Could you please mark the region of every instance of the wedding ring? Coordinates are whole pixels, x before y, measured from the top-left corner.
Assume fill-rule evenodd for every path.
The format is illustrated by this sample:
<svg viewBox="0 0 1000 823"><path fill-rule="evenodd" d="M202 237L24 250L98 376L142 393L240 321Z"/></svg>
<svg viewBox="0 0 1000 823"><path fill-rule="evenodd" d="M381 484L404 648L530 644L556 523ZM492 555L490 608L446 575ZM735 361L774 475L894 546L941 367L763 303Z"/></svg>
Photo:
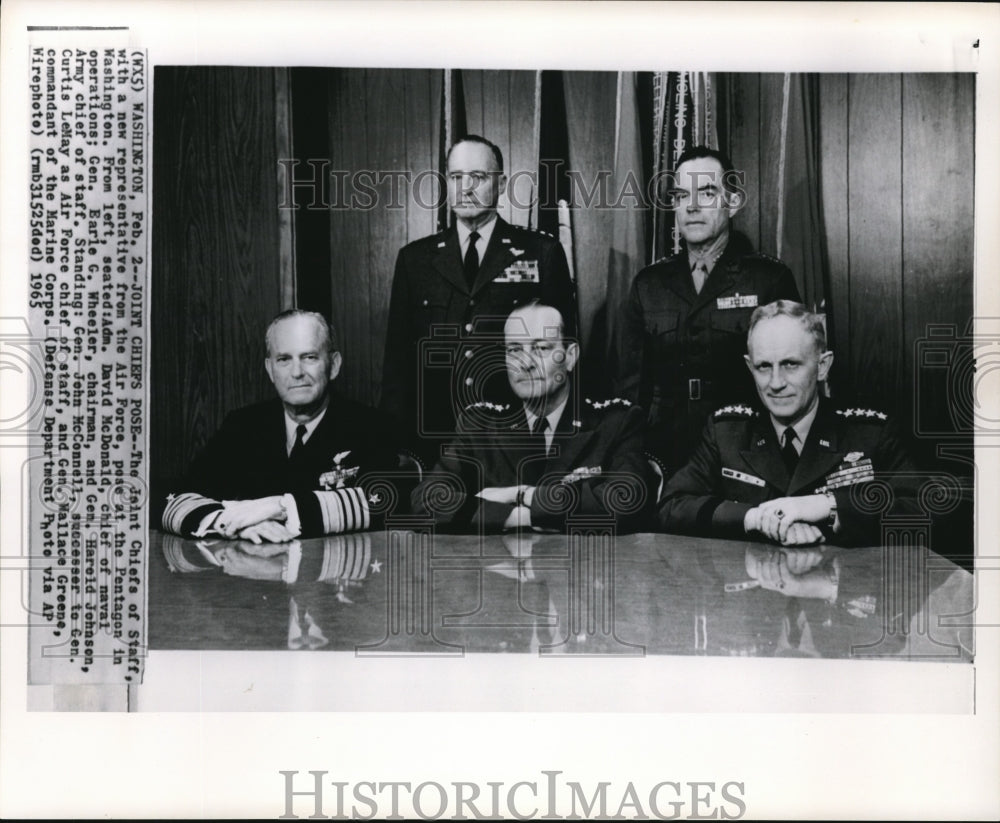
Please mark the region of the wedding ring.
<svg viewBox="0 0 1000 823"><path fill-rule="evenodd" d="M779 520L784 518L784 514L783 510L779 509L774 512L776 516Z"/></svg>

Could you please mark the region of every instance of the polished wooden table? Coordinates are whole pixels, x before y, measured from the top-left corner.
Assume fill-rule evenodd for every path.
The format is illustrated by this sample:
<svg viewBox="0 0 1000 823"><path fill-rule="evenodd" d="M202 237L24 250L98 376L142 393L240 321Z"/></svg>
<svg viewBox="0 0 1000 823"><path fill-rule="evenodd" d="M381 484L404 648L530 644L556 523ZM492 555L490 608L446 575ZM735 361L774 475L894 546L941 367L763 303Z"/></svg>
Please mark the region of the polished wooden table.
<svg viewBox="0 0 1000 823"><path fill-rule="evenodd" d="M751 574L778 549L767 544L650 534L608 537L600 532L560 535L452 536L395 529L258 546L238 541L192 541L154 531L150 544L149 647L154 650L340 650L362 655L458 655L473 652L606 656L666 655L779 656L967 662L973 659L973 576L946 559L920 548L826 549L820 564L806 573L763 585Z"/></svg>

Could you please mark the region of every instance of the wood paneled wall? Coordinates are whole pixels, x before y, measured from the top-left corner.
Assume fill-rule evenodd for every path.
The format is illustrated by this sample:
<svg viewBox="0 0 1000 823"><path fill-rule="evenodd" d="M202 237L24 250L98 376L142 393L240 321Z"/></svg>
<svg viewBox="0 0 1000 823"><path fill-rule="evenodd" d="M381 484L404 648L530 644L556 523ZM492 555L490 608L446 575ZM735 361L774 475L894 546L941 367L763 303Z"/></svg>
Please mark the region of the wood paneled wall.
<svg viewBox="0 0 1000 823"><path fill-rule="evenodd" d="M923 378L913 355L918 341L926 336L928 324L950 324L963 334L973 313L974 76L949 74L828 75L819 77L822 209L830 277L828 304L832 311L838 367L834 392L850 401L886 409L900 417L908 431L917 431L912 415ZM746 74L731 76L728 129L719 141L727 143L735 166L746 170L750 202L734 222L760 250L774 255L773 161L781 110L781 75ZM923 399L924 411L947 428L947 397L939 393Z"/></svg>
<svg viewBox="0 0 1000 823"><path fill-rule="evenodd" d="M330 211L329 234L331 269L328 275L317 271L307 276L329 276L332 284L331 316L338 329L344 361L338 390L362 402L373 404L378 400L391 284L397 251L406 243L436 231L437 211L432 205L439 193L428 183L417 198L407 185L394 197L392 179L384 176L381 185L374 185L379 199L368 208L336 209ZM412 180L425 171L438 169L442 71L330 69L326 114L329 124L331 169L335 171L406 172ZM356 194L363 195L358 185L352 186ZM395 199L391 208L383 206Z"/></svg>
<svg viewBox="0 0 1000 823"><path fill-rule="evenodd" d="M263 325L283 305L275 141L277 84L275 70L250 68L160 68L155 74L152 385L152 461L155 477L175 477L231 408L271 395L261 363ZM843 397L908 415L919 380L913 349L929 323L951 323L963 332L972 313L973 141L974 80L970 75L823 75L819 81L822 205L840 375L836 389ZM329 314L338 327L345 362L338 389L367 404L378 400L390 285L396 253L402 245L437 230L436 193L426 180L421 204L407 186L392 209L389 179L376 187L380 199L369 207L331 208L328 220L296 223L296 249L322 243L329 250L330 272L297 269L300 292L310 278L329 278ZM440 166L441 70L325 69L310 82L314 99L294 98L326 119L330 170L407 172L410 178ZM774 253L775 213L769 198L781 105L781 75L731 75L720 141L746 175L750 199L735 224L764 252ZM467 127L499 143L510 171L532 168L533 71L468 71L461 73ZM613 165L616 76L610 72L580 72L564 76L571 164L588 182ZM597 208L573 212L574 251L586 362L595 369L596 352L586 351L592 320L604 303L612 215ZM941 391L930 400L930 413L946 420L948 399ZM502 203L505 218L527 224L529 209L512 207Z"/></svg>
<svg viewBox="0 0 1000 823"><path fill-rule="evenodd" d="M275 112L275 72L270 69L157 67L154 77L154 98L151 375L150 402L152 480L155 494L163 483L178 477L230 409L265 398L272 391L263 367L263 331L269 318L281 309L280 246L276 183Z"/></svg>

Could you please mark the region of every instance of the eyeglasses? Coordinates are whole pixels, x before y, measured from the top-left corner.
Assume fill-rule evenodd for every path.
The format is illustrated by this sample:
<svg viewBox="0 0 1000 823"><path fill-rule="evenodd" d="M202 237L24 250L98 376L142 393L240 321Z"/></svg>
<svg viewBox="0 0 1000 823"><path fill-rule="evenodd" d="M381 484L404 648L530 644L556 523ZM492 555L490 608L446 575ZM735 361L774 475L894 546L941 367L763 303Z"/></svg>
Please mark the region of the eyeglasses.
<svg viewBox="0 0 1000 823"><path fill-rule="evenodd" d="M526 353L534 357L543 358L547 358L558 352L563 351L564 346L560 343L556 343L548 341L533 341L522 343L507 343L504 347L505 353L508 358L515 358L521 356Z"/></svg>
<svg viewBox="0 0 1000 823"><path fill-rule="evenodd" d="M478 186L494 177L499 176L500 172L469 171L463 172L457 171L455 172L448 172L447 177L448 181L457 185L461 185L467 177L471 182L473 186Z"/></svg>

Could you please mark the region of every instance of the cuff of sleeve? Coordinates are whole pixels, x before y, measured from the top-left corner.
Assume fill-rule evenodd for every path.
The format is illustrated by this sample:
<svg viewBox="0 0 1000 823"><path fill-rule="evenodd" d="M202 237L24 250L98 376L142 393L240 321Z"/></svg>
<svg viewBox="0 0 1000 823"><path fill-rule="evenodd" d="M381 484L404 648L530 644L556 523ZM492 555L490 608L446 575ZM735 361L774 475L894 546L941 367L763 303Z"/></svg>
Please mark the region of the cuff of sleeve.
<svg viewBox="0 0 1000 823"><path fill-rule="evenodd" d="M755 507L749 504L726 500L715 499L705 504L698 514L699 527L705 523L704 533L728 537L745 537L744 522L746 513Z"/></svg>
<svg viewBox="0 0 1000 823"><path fill-rule="evenodd" d="M290 493L286 493L280 497L281 506L284 510L286 515L285 526L294 536L299 536L302 532L298 509L294 495Z"/></svg>
<svg viewBox="0 0 1000 823"><path fill-rule="evenodd" d="M359 488L351 487L326 491L317 491L294 495L294 503L299 523L300 532L303 536L340 533L370 528L370 511L364 491Z"/></svg>
<svg viewBox="0 0 1000 823"><path fill-rule="evenodd" d="M163 514L161 524L164 530L171 533L186 536L202 536L214 525L215 519L224 506L220 502L195 493L183 493L169 498Z"/></svg>

